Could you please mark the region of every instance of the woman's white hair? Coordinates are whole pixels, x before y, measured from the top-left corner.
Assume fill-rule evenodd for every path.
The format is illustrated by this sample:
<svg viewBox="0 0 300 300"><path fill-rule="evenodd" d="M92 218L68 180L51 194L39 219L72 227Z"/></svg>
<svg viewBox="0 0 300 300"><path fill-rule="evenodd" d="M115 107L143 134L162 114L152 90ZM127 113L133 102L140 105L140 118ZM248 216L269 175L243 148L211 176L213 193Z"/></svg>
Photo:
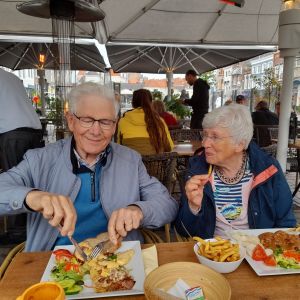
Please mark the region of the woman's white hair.
<svg viewBox="0 0 300 300"><path fill-rule="evenodd" d="M206 114L204 118L202 123L203 129L213 128L218 127L227 128L232 136L235 143L245 142L245 149L247 149L250 142L253 136L253 124L251 115L248 107L244 105L232 103L232 104L215 109L209 113Z"/></svg>
<svg viewBox="0 0 300 300"><path fill-rule="evenodd" d="M83 95L95 95L100 96L98 101L111 101L113 104L115 108L115 113L116 117L117 117L119 110L119 103L116 101L114 91L100 84L92 82L85 82L83 83L73 87L68 95L70 112L75 113L77 112L77 105Z"/></svg>

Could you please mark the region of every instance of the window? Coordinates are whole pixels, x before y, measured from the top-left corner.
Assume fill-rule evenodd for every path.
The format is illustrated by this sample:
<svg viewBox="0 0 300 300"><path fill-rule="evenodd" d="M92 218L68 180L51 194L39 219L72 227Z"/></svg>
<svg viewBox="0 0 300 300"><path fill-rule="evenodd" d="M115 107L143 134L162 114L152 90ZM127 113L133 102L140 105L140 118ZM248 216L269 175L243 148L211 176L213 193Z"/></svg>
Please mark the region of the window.
<svg viewBox="0 0 300 300"><path fill-rule="evenodd" d="M257 67L257 73L260 74L262 72L261 67L261 65L260 65L258 66Z"/></svg>

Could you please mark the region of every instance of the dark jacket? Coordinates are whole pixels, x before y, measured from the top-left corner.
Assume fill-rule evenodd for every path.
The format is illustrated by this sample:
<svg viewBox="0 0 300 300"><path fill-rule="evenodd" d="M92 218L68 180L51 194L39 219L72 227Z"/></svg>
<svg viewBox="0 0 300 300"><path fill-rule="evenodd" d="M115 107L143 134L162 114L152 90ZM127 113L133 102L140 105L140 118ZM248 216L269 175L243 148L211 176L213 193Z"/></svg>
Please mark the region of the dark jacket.
<svg viewBox="0 0 300 300"><path fill-rule="evenodd" d="M187 105L191 106L193 110L191 121L190 125L191 129L201 129L202 127L202 121L209 108L209 91L210 87L206 81L200 78L194 82L193 87L193 94L191 98L192 99L187 99L183 102Z"/></svg>
<svg viewBox="0 0 300 300"><path fill-rule="evenodd" d="M261 150L255 143L251 142L247 151L249 155L250 169L254 175L253 183L249 198L248 213L248 218L249 228L253 229L283 227L291 227L295 226L296 222L292 209L292 197L291 192L280 166L276 160ZM214 236L216 220L216 211L213 193L211 184L208 182L204 188L204 193L201 210L197 215L191 214L186 197L182 197L182 203L177 218L175 222L175 226L179 234L187 236L187 231L183 228L182 223L191 235L201 236L203 238L210 238ZM204 174L208 172L208 165L206 162L204 150L200 155L192 157L190 160L189 174Z"/></svg>
<svg viewBox="0 0 300 300"><path fill-rule="evenodd" d="M266 109L261 109L252 113L252 119L254 124L257 125L277 125L279 124L279 120L277 115L269 110L270 109L264 108Z"/></svg>

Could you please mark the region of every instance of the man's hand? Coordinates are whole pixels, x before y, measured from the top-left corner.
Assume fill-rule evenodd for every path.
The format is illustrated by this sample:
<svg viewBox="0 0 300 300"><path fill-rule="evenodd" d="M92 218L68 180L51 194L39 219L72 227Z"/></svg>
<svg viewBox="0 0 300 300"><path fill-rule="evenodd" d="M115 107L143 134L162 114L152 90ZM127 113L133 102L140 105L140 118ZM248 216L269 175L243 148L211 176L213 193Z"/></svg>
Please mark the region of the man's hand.
<svg viewBox="0 0 300 300"><path fill-rule="evenodd" d="M143 218L143 214L141 210L138 206L133 205L125 208L122 208L113 212L110 218L108 225L108 232L110 240L111 240L115 245L120 237L125 237L130 230L137 229L140 225L140 223Z"/></svg>
<svg viewBox="0 0 300 300"><path fill-rule="evenodd" d="M185 186L185 189L188 200L189 206L193 211L196 211L200 209L202 204L203 194L203 189L209 178L209 177L208 173L204 175L196 175L190 178L187 182Z"/></svg>
<svg viewBox="0 0 300 300"><path fill-rule="evenodd" d="M60 224L62 225L61 233L63 236L67 235L71 235L74 233L77 216L76 211L70 198L65 196L41 191L32 191L27 194L25 200L26 204L33 210L42 214L45 219L49 220L49 224L55 227Z"/></svg>

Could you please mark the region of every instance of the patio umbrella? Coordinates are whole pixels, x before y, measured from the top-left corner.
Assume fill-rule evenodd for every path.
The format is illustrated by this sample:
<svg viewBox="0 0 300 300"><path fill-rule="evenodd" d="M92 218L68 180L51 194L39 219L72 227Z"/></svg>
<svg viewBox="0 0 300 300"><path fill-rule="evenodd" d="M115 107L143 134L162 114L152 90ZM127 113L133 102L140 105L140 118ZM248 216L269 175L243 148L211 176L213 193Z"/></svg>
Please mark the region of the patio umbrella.
<svg viewBox="0 0 300 300"><path fill-rule="evenodd" d="M173 73L184 74L188 69L193 69L199 74L239 62L262 54L267 52L266 50L240 49L205 49L197 48L197 46L191 47L174 47L129 45L125 46L109 45L106 47L111 66L115 72L159 73L167 74L168 90L169 98L171 94Z"/></svg>
<svg viewBox="0 0 300 300"><path fill-rule="evenodd" d="M14 70L27 69L37 69L41 68L48 69L59 69L58 52L58 44L42 42L25 42L3 41L0 40L0 65ZM104 72L105 70L105 64L96 46L92 42L89 44L74 44L71 48L71 68L74 70L82 70ZM44 63L40 63L40 54L44 55Z"/></svg>
<svg viewBox="0 0 300 300"><path fill-rule="evenodd" d="M155 73L163 73L170 72L183 74L189 69L195 69L198 73L202 73L236 63L262 54L267 52L266 50L228 49L200 49L196 47L172 47L150 46L140 46L136 45L126 46L108 45L107 48L108 56L113 69L117 72Z"/></svg>

